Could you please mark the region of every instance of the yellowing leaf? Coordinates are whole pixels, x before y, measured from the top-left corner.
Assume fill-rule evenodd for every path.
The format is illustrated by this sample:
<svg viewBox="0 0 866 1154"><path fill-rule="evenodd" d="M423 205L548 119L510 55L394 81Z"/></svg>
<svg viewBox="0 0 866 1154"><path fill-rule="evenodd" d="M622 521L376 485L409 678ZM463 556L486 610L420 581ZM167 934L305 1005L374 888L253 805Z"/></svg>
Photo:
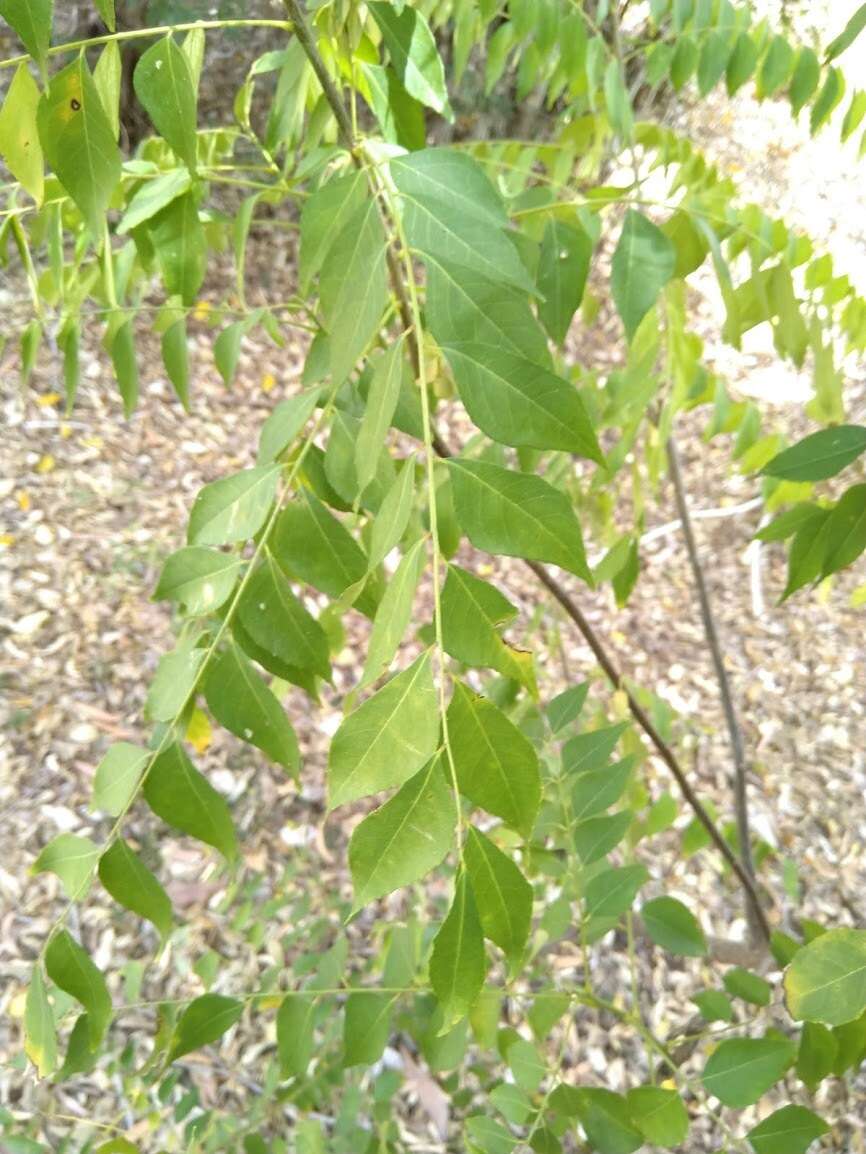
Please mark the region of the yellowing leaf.
<svg viewBox="0 0 866 1154"><path fill-rule="evenodd" d="M267 393L272 391L276 384L276 378L272 373L268 372L263 375L261 386L263 391Z"/></svg>
<svg viewBox="0 0 866 1154"><path fill-rule="evenodd" d="M54 470L56 463L54 458L49 454L44 454L37 463L36 470L38 474L46 474Z"/></svg>
<svg viewBox="0 0 866 1154"><path fill-rule="evenodd" d="M39 407L49 407L57 405L61 399L60 393L52 392L43 395L37 395L35 399L36 403Z"/></svg>
<svg viewBox="0 0 866 1154"><path fill-rule="evenodd" d="M212 728L208 717L200 708L196 707L191 715L186 734L186 739L193 747L200 754L206 751L212 742Z"/></svg>
<svg viewBox="0 0 866 1154"><path fill-rule="evenodd" d="M31 500L29 494L26 490L21 490L16 495L16 499L20 510L24 512L28 511L31 506Z"/></svg>

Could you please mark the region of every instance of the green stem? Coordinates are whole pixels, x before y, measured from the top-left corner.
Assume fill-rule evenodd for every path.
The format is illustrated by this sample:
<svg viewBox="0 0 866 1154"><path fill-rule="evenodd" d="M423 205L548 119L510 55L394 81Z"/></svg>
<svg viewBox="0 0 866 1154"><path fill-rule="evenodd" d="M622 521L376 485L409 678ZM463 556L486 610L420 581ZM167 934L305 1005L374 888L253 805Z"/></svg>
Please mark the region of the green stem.
<svg viewBox="0 0 866 1154"><path fill-rule="evenodd" d="M259 19L230 19L226 20L203 20L122 31L68 42L50 47L47 51L46 56L61 55L104 44L150 38L201 29L205 31L222 29L256 27L271 27L286 30L291 28L291 23L285 20ZM0 61L0 70L31 61L32 57L25 53Z"/></svg>
<svg viewBox="0 0 866 1154"><path fill-rule="evenodd" d="M447 678L447 666L443 638L441 595L441 574L442 562L438 531L435 470L436 453L434 447L419 295L410 251L400 213L383 184L381 190L398 239L404 274L404 283L407 288L414 340L417 378L421 401L428 500L428 513L431 537L435 643L437 652L439 706L443 743L453 790L457 822L457 849L461 865L463 860L463 822L458 778L448 730L446 686Z"/></svg>

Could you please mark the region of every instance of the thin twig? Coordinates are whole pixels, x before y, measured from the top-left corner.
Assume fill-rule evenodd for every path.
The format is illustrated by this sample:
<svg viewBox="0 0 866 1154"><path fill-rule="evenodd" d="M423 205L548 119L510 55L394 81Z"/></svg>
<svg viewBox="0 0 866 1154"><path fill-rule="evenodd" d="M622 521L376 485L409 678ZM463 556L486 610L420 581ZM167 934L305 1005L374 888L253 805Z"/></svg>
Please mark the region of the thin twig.
<svg viewBox="0 0 866 1154"><path fill-rule="evenodd" d="M752 856L748 806L746 754L742 731L737 714L704 572L699 556L690 516L677 447L672 436L666 441L670 473L692 573L697 591L702 622L718 684L733 759L735 808L740 860L745 871L754 883L755 873ZM752 937L757 937L761 930L751 903L747 902L746 913Z"/></svg>

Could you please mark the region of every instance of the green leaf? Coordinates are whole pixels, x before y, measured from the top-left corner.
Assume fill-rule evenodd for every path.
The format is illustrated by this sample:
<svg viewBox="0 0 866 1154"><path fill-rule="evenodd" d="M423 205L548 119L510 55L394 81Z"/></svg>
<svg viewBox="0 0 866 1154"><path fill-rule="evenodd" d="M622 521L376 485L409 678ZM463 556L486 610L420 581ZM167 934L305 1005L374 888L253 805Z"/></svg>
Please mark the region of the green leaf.
<svg viewBox="0 0 866 1154"><path fill-rule="evenodd" d="M734 1108L744 1108L753 1104L781 1078L793 1061L796 1052L794 1044L783 1036L777 1034L757 1039L743 1038L730 1039L722 1042L707 1061L702 1078L705 1089L727 1106Z"/></svg>
<svg viewBox="0 0 866 1154"><path fill-rule="evenodd" d="M96 8L109 31L113 33L116 29L115 12L115 5L114 0L94 0Z"/></svg>
<svg viewBox="0 0 866 1154"><path fill-rule="evenodd" d="M840 35L833 40L827 50L827 60L834 60L850 47L866 27L866 4L862 4L851 17Z"/></svg>
<svg viewBox="0 0 866 1154"><path fill-rule="evenodd" d="M603 88L606 108L611 127L624 143L632 139L634 128L634 116L630 96L624 81L623 68L616 58L612 56L605 70L603 82Z"/></svg>
<svg viewBox="0 0 866 1154"><path fill-rule="evenodd" d="M411 151L424 147L426 134L425 115L422 105L409 94L392 67L384 67L363 62L361 66L369 94L364 94L379 124L385 139Z"/></svg>
<svg viewBox="0 0 866 1154"><path fill-rule="evenodd" d="M185 306L192 305L198 296L206 272L207 256L204 228L200 221L196 199L190 191L175 198L148 221L148 231L159 263L166 292L170 296L179 296Z"/></svg>
<svg viewBox="0 0 866 1154"><path fill-rule="evenodd" d="M355 446L355 468L359 494L363 493L376 474L378 461L395 413L400 393L403 371L404 337L401 337L380 356L372 360L373 371L365 408Z"/></svg>
<svg viewBox="0 0 866 1154"><path fill-rule="evenodd" d="M450 110L443 66L434 37L424 16L410 5L401 6L401 11L389 3L370 0L368 6L378 25L389 53L394 70L408 93L436 112L447 114Z"/></svg>
<svg viewBox="0 0 866 1154"><path fill-rule="evenodd" d="M754 72L758 61L758 49L752 37L746 32L741 32L736 41L726 69L726 83L729 96L733 96L740 87L747 82Z"/></svg>
<svg viewBox="0 0 866 1154"><path fill-rule="evenodd" d="M343 721L332 740L329 752L328 775L329 809L406 782L433 756L439 742L439 721L436 691L432 676L430 653L423 654L408 668L390 680Z"/></svg>
<svg viewBox="0 0 866 1154"><path fill-rule="evenodd" d="M33 967L25 1004L24 1027L25 1034L24 1046L27 1056L36 1067L39 1077L47 1077L55 1070L57 1063L57 1047L55 1023L42 972L41 965L37 962Z"/></svg>
<svg viewBox="0 0 866 1154"><path fill-rule="evenodd" d="M648 1143L666 1148L677 1147L686 1141L689 1128L689 1115L678 1091L654 1086L642 1086L630 1090L625 1098L633 1122Z"/></svg>
<svg viewBox="0 0 866 1154"><path fill-rule="evenodd" d="M225 801L195 768L180 745L175 742L156 758L144 782L143 789L145 798L150 808L170 826L216 848L230 861L238 855L236 837L229 809Z"/></svg>
<svg viewBox="0 0 866 1154"><path fill-rule="evenodd" d="M80 211L93 235L101 234L108 204L121 175L121 159L110 122L102 106L98 91L83 56L79 57L52 78L48 90L41 98L37 116L40 139L46 160Z"/></svg>
<svg viewBox="0 0 866 1154"><path fill-rule="evenodd" d="M633 1124L626 1099L616 1093L600 1088L582 1088L578 1090L578 1114L590 1146L601 1154L630 1154L641 1146L644 1141L642 1134Z"/></svg>
<svg viewBox="0 0 866 1154"><path fill-rule="evenodd" d="M364 669L358 687L363 688L373 683L388 668L409 625L417 587L425 567L426 557L426 544L424 539L419 539L402 558L386 589L376 613L370 635Z"/></svg>
<svg viewBox="0 0 866 1154"><path fill-rule="evenodd" d="M704 38L700 53L697 72L697 79L700 96L705 97L713 89L725 72L733 47L728 38L720 31L713 30Z"/></svg>
<svg viewBox="0 0 866 1154"><path fill-rule="evenodd" d="M533 1044L523 1037L518 1037L507 1047L506 1056L508 1064L514 1076L516 1084L527 1093L535 1093L548 1072L547 1064Z"/></svg>
<svg viewBox="0 0 866 1154"><path fill-rule="evenodd" d="M322 264L319 285L321 310L326 331L330 334L330 369L333 382L338 384L350 373L375 334L387 301L386 256L386 238L376 201L367 198L356 210L330 248Z"/></svg>
<svg viewBox="0 0 866 1154"><path fill-rule="evenodd" d="M229 599L244 563L240 557L200 546L189 546L176 551L166 560L154 594L154 600L169 600L182 605L189 617L212 613Z"/></svg>
<svg viewBox="0 0 866 1154"><path fill-rule="evenodd" d="M47 974L55 984L78 1001L87 1012L91 1052L96 1049L105 1033L112 1015L112 1002L103 975L78 943L62 928L50 940L45 952L45 963Z"/></svg>
<svg viewBox="0 0 866 1154"><path fill-rule="evenodd" d="M606 869L593 877L586 886L585 897L586 912L588 917L605 918L616 918L630 909L639 890L649 877L649 873L643 865L636 864Z"/></svg>
<svg viewBox="0 0 866 1154"><path fill-rule="evenodd" d="M766 980L748 970L741 967L734 967L725 973L723 980L726 990L733 996L737 996L754 1005L764 1007L769 1005L772 997L772 987Z"/></svg>
<svg viewBox="0 0 866 1154"><path fill-rule="evenodd" d="M145 707L145 716L154 721L171 721L180 714L197 683L199 674L206 655L206 649L196 647L196 638L180 640L175 649L163 655L158 664L156 673L149 687Z"/></svg>
<svg viewBox="0 0 866 1154"><path fill-rule="evenodd" d="M687 35L678 37L670 66L670 77L672 86L676 92L680 91L695 73L699 63L699 49L693 38Z"/></svg>
<svg viewBox="0 0 866 1154"><path fill-rule="evenodd" d="M634 762L634 757L627 757L605 768L579 772L572 788L572 808L574 819L580 821L590 818L605 811L617 802L624 792L631 778Z"/></svg>
<svg viewBox="0 0 866 1154"><path fill-rule="evenodd" d="M799 528L813 519L816 515L824 512L817 506L808 502L801 502L781 514L755 534L755 539L766 542L782 541L792 536Z"/></svg>
<svg viewBox="0 0 866 1154"><path fill-rule="evenodd" d="M819 1023L806 1022L802 1029L796 1067L797 1075L809 1088L814 1093L820 1083L833 1072L839 1049L837 1040L832 1031Z"/></svg>
<svg viewBox="0 0 866 1154"><path fill-rule="evenodd" d="M61 1081L80 1073L89 1073L96 1063L98 1055L91 1051L88 1015L85 1011L77 1016L73 1028L68 1037L66 1052L63 1064L57 1075L57 1080ZM134 1154L138 1154L137 1148L133 1148Z"/></svg>
<svg viewBox="0 0 866 1154"><path fill-rule="evenodd" d="M44 61L50 42L52 26L53 0L0 0L0 15L11 26L21 39L28 53L40 64Z"/></svg>
<svg viewBox="0 0 866 1154"><path fill-rule="evenodd" d="M500 947L509 961L513 973L517 969L528 939L532 914L533 896L532 887L515 863L474 826L470 825L464 849L464 861L469 883L476 901L478 914L484 935Z"/></svg>
<svg viewBox="0 0 866 1154"><path fill-rule="evenodd" d="M797 529L789 550L788 569L788 580L782 599L786 599L795 591L807 584L818 580L822 572L829 539L829 532L831 513L830 509L816 508L814 514Z"/></svg>
<svg viewBox="0 0 866 1154"><path fill-rule="evenodd" d="M321 625L308 611L292 591L290 584L271 554L266 550L264 559L251 578L240 600L238 612L243 628L258 645L288 664L298 668L311 670L327 681L331 678L331 670L328 638Z"/></svg>
<svg viewBox="0 0 866 1154"><path fill-rule="evenodd" d="M582 865L587 866L603 858L617 846L625 835L633 820L633 814L627 809L614 814L590 818L578 823L574 830L574 848Z"/></svg>
<svg viewBox="0 0 866 1154"><path fill-rule="evenodd" d="M295 500L282 511L276 523L272 541L274 554L284 570L332 597L338 597L367 576L367 560L361 548L341 522L331 514L318 498L306 489ZM375 610L377 598L372 595L368 583L358 601L358 607L370 616Z"/></svg>
<svg viewBox="0 0 866 1154"><path fill-rule="evenodd" d="M59 877L70 900L80 900L85 896L100 852L98 847L88 838L70 833L61 833L44 847L30 869L33 874L50 872Z"/></svg>
<svg viewBox="0 0 866 1154"><path fill-rule="evenodd" d="M406 460L399 474L384 497L376 515L370 536L368 568L371 571L377 567L400 541L408 525L413 507L415 490L415 469L414 462L411 458Z"/></svg>
<svg viewBox="0 0 866 1154"><path fill-rule="evenodd" d="M465 1132L468 1140L464 1147L468 1154L510 1154L519 1144L509 1130L493 1119L483 1114L474 1114L467 1118L465 1124Z"/></svg>
<svg viewBox="0 0 866 1154"><path fill-rule="evenodd" d="M98 867L99 877L108 893L121 905L153 923L162 938L166 938L171 931L172 917L171 902L161 884L122 838L118 837L101 856Z"/></svg>
<svg viewBox="0 0 866 1154"><path fill-rule="evenodd" d="M833 1067L833 1074L840 1078L850 1071L857 1071L866 1059L866 1012L854 1021L835 1027L832 1032L837 1046L837 1051Z"/></svg>
<svg viewBox="0 0 866 1154"><path fill-rule="evenodd" d="M161 341L161 352L168 377L185 410L189 412L189 366L186 321L183 317L174 323L163 333Z"/></svg>
<svg viewBox="0 0 866 1154"><path fill-rule="evenodd" d="M532 693L536 693L532 654L510 647L499 635L498 627L511 621L517 616L517 610L496 588L469 572L454 565L449 565L441 600L443 646L448 654L467 665L491 668L521 683Z"/></svg>
<svg viewBox="0 0 866 1154"><path fill-rule="evenodd" d="M818 58L814 51L809 47L805 47L800 50L793 72L789 93L793 116L796 117L814 94L820 81L821 68Z"/></svg>
<svg viewBox="0 0 866 1154"><path fill-rule="evenodd" d="M344 1066L362 1065L372 1065L381 1059L391 1031L391 1011L397 1000L398 995L367 992L349 994L346 1003L343 1035L344 1041Z"/></svg>
<svg viewBox="0 0 866 1154"><path fill-rule="evenodd" d="M480 166L469 155L443 148L423 150L391 160L392 179L403 200L403 223L410 247L420 255L428 266L437 265L446 270L458 265L491 281L498 282L532 293L534 288L515 247L505 232L508 222L499 197Z"/></svg>
<svg viewBox="0 0 866 1154"><path fill-rule="evenodd" d="M233 382L237 369L243 339L261 318L262 310L255 310L246 316L223 329L214 343L213 350L215 363L226 387L230 387Z"/></svg>
<svg viewBox="0 0 866 1154"><path fill-rule="evenodd" d="M702 1017L708 1022L721 1021L730 1022L734 1021L733 1007L728 996L719 990L711 989L700 992L692 998Z"/></svg>
<svg viewBox="0 0 866 1154"><path fill-rule="evenodd" d="M342 506L347 510L357 505L376 512L395 479L394 464L383 437L365 464L371 475L371 481L362 488L356 470L357 446L361 431L361 421L346 411L337 410L332 420L327 447L323 460L324 480L331 491L327 493L323 490L322 494L338 507Z"/></svg>
<svg viewBox="0 0 866 1154"><path fill-rule="evenodd" d="M276 1027L278 1052L281 1071L284 1077L289 1076L300 1078L305 1075L313 1055L314 1012L316 1007L315 997L311 995L293 995L283 998L277 1013Z"/></svg>
<svg viewBox="0 0 866 1154"><path fill-rule="evenodd" d="M586 681L570 688L557 695L549 702L546 711L551 730L554 734L558 734L567 726L579 717L587 698L590 683Z"/></svg>
<svg viewBox="0 0 866 1154"><path fill-rule="evenodd" d="M299 274L301 291L305 294L309 292L312 281L345 226L363 207L367 198L367 182L363 171L355 169L328 181L305 200L301 214L300 226Z"/></svg>
<svg viewBox="0 0 866 1154"><path fill-rule="evenodd" d="M449 742L460 791L475 804L498 816L529 839L541 801L541 786L537 756L533 746L499 708L486 698L477 695L457 681L447 716Z"/></svg>
<svg viewBox="0 0 866 1154"><path fill-rule="evenodd" d="M532 313L525 293L498 281L491 280L470 268L450 263L446 267L430 260L427 271L426 296L426 317L429 330L440 345L471 342L497 347L539 365L549 366L551 362L545 335Z"/></svg>
<svg viewBox="0 0 866 1154"><path fill-rule="evenodd" d="M124 810L134 795L145 767L150 757L150 752L126 742L120 742L111 745L97 767L94 780L92 806L93 810L101 810L115 817Z"/></svg>
<svg viewBox="0 0 866 1154"><path fill-rule="evenodd" d="M187 1006L176 1025L167 1059L169 1063L184 1055L216 1041L242 1017L244 1002L217 994L209 993L196 998Z"/></svg>
<svg viewBox="0 0 866 1154"><path fill-rule="evenodd" d="M551 562L571 572L591 585L591 575L587 566L580 526L567 497L538 476L516 472L485 462L454 459L448 461L458 519L474 546L487 552Z"/></svg>
<svg viewBox="0 0 866 1154"><path fill-rule="evenodd" d="M196 121L197 117L195 88L187 57L169 34L157 42L141 56L133 75L133 83L136 94L157 131L191 171L195 173L197 152Z"/></svg>
<svg viewBox="0 0 866 1154"><path fill-rule="evenodd" d="M801 1106L788 1105L776 1111L762 1122L748 1132L747 1138L756 1154L805 1154L809 1147L823 1135L829 1132L830 1128L826 1122L811 1111Z"/></svg>
<svg viewBox="0 0 866 1154"><path fill-rule="evenodd" d="M777 34L770 42L759 72L757 83L757 93L758 99L764 99L772 96L789 80L794 64L794 54L793 50L785 37Z"/></svg>
<svg viewBox="0 0 866 1154"><path fill-rule="evenodd" d="M113 332L109 329L110 344L109 349L113 367L124 406L124 415L128 418L136 407L139 391L138 359L136 354L132 321L130 320L122 324Z"/></svg>
<svg viewBox="0 0 866 1154"><path fill-rule="evenodd" d="M707 943L699 922L683 903L669 896L662 896L643 904L641 915L648 934L655 944L672 953L684 956L704 956L707 952Z"/></svg>
<svg viewBox="0 0 866 1154"><path fill-rule="evenodd" d="M859 484L848 489L839 500L830 517L827 526L827 549L823 563L822 576L826 577L852 564L866 549L866 484Z"/></svg>
<svg viewBox="0 0 866 1154"><path fill-rule="evenodd" d="M615 725L581 733L572 738L564 745L562 753L563 768L567 774L579 774L602 768L621 737L628 727L628 723L622 722Z"/></svg>
<svg viewBox="0 0 866 1154"><path fill-rule="evenodd" d="M539 316L551 338L558 344L563 343L583 297L594 245L588 234L582 229L553 218L547 223L542 241L537 279L539 291L543 297L538 306Z"/></svg>
<svg viewBox="0 0 866 1154"><path fill-rule="evenodd" d="M119 46L116 41L110 41L104 48L94 69L93 77L105 112L111 126L114 139L118 141L120 134L120 104L122 77L122 60Z"/></svg>
<svg viewBox="0 0 866 1154"><path fill-rule="evenodd" d="M39 89L29 72L26 63L18 66L0 110L0 155L13 176L34 199L39 205L42 201L44 188L44 161L37 125L37 115L40 97Z"/></svg>
<svg viewBox="0 0 866 1154"><path fill-rule="evenodd" d="M204 681L204 693L209 708L220 724L241 739L256 746L275 762L294 773L299 770L299 755L297 739L283 707L236 644L232 641L210 661Z"/></svg>
<svg viewBox="0 0 866 1154"><path fill-rule="evenodd" d="M279 465L270 464L243 470L205 486L196 497L190 516L188 530L188 542L198 545L224 545L245 541L253 537L263 525L275 498L280 471Z"/></svg>
<svg viewBox="0 0 866 1154"><path fill-rule="evenodd" d="M813 104L810 117L810 131L813 136L828 121L834 110L843 98L845 91L845 80L843 72L837 68L831 68L827 75L823 86Z"/></svg>
<svg viewBox="0 0 866 1154"><path fill-rule="evenodd" d="M573 385L549 370L507 350L484 344L461 342L441 346L453 372L461 399L475 424L494 439L508 445L565 450L601 463L603 458L589 417L579 393Z"/></svg>
<svg viewBox="0 0 866 1154"><path fill-rule="evenodd" d="M447 1030L469 1012L481 991L487 967L482 928L471 886L465 871L461 871L457 876L452 904L447 916L434 939L429 968L431 986L442 1008L443 1016L443 1030Z"/></svg>
<svg viewBox="0 0 866 1154"><path fill-rule="evenodd" d="M363 820L354 830L349 845L349 862L355 893L353 911L357 910L374 900L423 878L442 861L453 844L456 824L456 811L453 795L440 754L406 782L394 796Z"/></svg>
<svg viewBox="0 0 866 1154"><path fill-rule="evenodd" d="M640 322L654 305L661 291L673 276L676 264L676 252L672 243L660 229L639 212L628 210L612 261L611 286L615 304L624 324L629 341L633 339Z"/></svg>
<svg viewBox="0 0 866 1154"><path fill-rule="evenodd" d="M825 1023L832 1026L845 1024L859 1017L866 1009L866 930L836 929L823 934L797 952L786 972L784 982L788 1009L794 1019Z"/></svg>
<svg viewBox="0 0 866 1154"><path fill-rule="evenodd" d="M866 451L866 426L841 425L817 431L773 458L762 470L762 474L783 480L816 482L834 476Z"/></svg>
<svg viewBox="0 0 866 1154"><path fill-rule="evenodd" d="M319 389L314 388L283 400L276 406L263 425L260 437L257 462L260 466L272 463L285 451L304 427L314 411L319 398Z"/></svg>

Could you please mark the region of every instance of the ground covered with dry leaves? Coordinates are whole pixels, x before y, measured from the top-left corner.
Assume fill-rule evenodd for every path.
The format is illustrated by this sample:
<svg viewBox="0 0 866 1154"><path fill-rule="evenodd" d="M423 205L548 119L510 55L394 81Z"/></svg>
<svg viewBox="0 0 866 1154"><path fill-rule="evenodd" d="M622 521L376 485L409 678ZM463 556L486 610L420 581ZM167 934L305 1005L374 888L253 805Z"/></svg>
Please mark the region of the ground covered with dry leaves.
<svg viewBox="0 0 866 1154"><path fill-rule="evenodd" d="M142 702L159 656L173 643L171 613L149 599L163 558L182 543L189 506L200 485L251 463L259 427L274 403L297 387L304 335L289 332L282 350L258 337L246 341L236 384L226 392L213 365L208 317L204 308L193 323L195 375L192 414L185 415L164 378L154 341L141 342L143 396L135 416L124 421L105 363L90 347L79 401L69 420L62 415L57 362L44 358L24 398L17 389L14 348L0 358L4 433L0 457L0 651L4 733L0 779L0 1011L0 1106L56 1149L61 1136L74 1136L73 1150L92 1132L88 1120L127 1125L121 1076L95 1073L57 1087L39 1085L21 1057L21 1021L27 972L64 900L52 875L27 875L40 849L61 830L104 837L109 827L87 811L94 766L111 740L143 740ZM780 926L801 914L832 924L866 925L866 677L861 612L848 607L854 574L778 606L785 566L780 548L749 546L761 512L752 505L732 515L701 519L696 526L750 755L753 825L778 854L771 869ZM257 989L267 970L328 943L329 893L348 890L344 844L357 815L324 821L323 782L326 744L339 721L342 698L357 680L362 627L352 624L336 663L335 683L317 711L297 691L287 702L305 754L300 788L222 731L199 734L199 765L232 803L245 848L241 879L227 883L210 856L176 838L163 845L148 815L133 816L129 829L160 869L183 923L156 962L135 918L122 915L97 885L82 910L80 929L99 964L130 962L118 1001L193 997L216 977L215 988L228 993ZM673 494L664 488L642 551L642 577L627 609L617 611L609 594L573 589L595 626L608 638L626 675L652 688L680 714L675 736L698 789L726 817L731 814L730 759L681 534L674 521ZM742 96L718 134L711 109L690 126L729 172L748 173L747 195L808 229L866 289L866 182L853 179L854 156L827 136L812 143L783 108L757 107ZM726 375L736 395L756 396L792 435L804 429L800 402L809 379L776 362L770 343L756 336L739 356L715 344L717 302L708 283L693 294L711 363ZM549 676L548 692L596 673L587 648L517 566L499 560L489 570L522 609L521 623ZM273 1043L251 1027L234 1031L218 1052L193 1055L182 1064L201 1104L248 1110L257 1090L262 1047ZM677 831L662 838L654 876L701 911L707 928L730 937L744 933L738 897L719 877L713 855L676 856ZM729 472L727 446L700 440L703 418L689 418L678 437L694 508L729 512L758 496L757 481ZM648 1020L660 1032L687 1018L703 963L673 964L638 946ZM404 1046L394 1052L407 1075L403 1104L408 1145L443 1151L448 1107L432 1076ZM602 1077L613 1088L623 1088L638 1056L634 1040L602 1020L589 1020L569 1061L574 1079ZM866 1080L862 1076L845 1101L842 1085L831 1081L818 1100L837 1124L829 1149L863 1151ZM264 295L282 294L293 276L289 242L275 263L272 235L252 240L247 266L269 269ZM614 994L630 980L622 951L601 950L595 976L602 992ZM614 321L599 324L580 354L603 367L617 338ZM153 1027L153 1014L144 1006L119 1024L136 1050ZM864 372L851 365L849 400L862 420ZM376 935L368 916L350 930L360 958ZM718 1149L717 1134L696 1127L687 1150ZM550 956L551 970L566 975L578 960L566 948ZM648 781L654 796L675 788L652 762ZM402 896L385 905L385 916L403 912ZM149 1151L148 1124L136 1136ZM681 806L677 830L690 820Z"/></svg>

